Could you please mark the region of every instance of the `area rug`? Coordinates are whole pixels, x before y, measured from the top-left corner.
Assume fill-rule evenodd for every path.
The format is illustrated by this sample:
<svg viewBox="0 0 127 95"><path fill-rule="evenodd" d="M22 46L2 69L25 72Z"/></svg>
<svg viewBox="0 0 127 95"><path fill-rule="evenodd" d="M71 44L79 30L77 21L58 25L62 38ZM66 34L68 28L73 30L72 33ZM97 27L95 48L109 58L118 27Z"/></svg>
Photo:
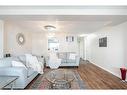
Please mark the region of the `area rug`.
<svg viewBox="0 0 127 95"><path fill-rule="evenodd" d="M43 90L47 90L50 89L51 90L49 81L46 79L46 75L50 70L51 72L50 68L49 70L46 70L44 74L39 76L35 82L31 85L29 89ZM87 89L87 86L85 84L76 70L72 70L72 73L74 73L74 79L72 83L71 84L71 88L68 89Z"/></svg>

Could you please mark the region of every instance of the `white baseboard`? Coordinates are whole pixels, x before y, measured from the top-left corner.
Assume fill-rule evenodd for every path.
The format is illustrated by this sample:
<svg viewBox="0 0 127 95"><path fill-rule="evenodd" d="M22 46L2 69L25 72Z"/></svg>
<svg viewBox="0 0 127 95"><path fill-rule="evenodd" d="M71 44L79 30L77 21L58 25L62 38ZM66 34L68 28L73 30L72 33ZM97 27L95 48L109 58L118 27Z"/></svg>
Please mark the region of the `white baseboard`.
<svg viewBox="0 0 127 95"><path fill-rule="evenodd" d="M112 72L105 68L96 64L95 63L90 61L90 63L91 63L101 68L110 73L119 78L120 78L122 77L118 75L113 72Z"/></svg>

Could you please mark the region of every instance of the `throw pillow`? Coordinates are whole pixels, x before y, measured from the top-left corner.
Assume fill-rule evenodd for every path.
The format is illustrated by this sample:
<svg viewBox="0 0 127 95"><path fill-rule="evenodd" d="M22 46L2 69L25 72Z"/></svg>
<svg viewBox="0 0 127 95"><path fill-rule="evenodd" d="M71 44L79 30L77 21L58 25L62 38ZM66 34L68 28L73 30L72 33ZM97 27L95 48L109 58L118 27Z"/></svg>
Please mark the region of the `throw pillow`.
<svg viewBox="0 0 127 95"><path fill-rule="evenodd" d="M76 56L76 54L71 53L69 57L69 59L75 60Z"/></svg>
<svg viewBox="0 0 127 95"><path fill-rule="evenodd" d="M21 62L25 65L26 65L26 56L25 55L21 55L18 57Z"/></svg>
<svg viewBox="0 0 127 95"><path fill-rule="evenodd" d="M27 69L25 65L21 62L17 61L12 61L12 66L15 67L25 67L23 68Z"/></svg>

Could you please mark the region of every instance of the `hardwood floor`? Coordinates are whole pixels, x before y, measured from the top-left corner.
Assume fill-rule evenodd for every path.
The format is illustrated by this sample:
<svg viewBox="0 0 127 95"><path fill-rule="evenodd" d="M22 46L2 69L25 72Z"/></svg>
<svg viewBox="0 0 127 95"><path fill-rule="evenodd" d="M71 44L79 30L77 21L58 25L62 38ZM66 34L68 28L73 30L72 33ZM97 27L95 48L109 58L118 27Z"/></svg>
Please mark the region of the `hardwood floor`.
<svg viewBox="0 0 127 95"><path fill-rule="evenodd" d="M85 61L81 61L80 64L79 68L67 68L69 69L73 69L77 70L80 76L84 82L88 87L88 89L127 89L127 83L125 83L121 82L121 79L104 70L98 67L91 63L86 63ZM35 81L37 81L35 80L39 77L37 77L25 88L28 89L29 89L30 85Z"/></svg>
<svg viewBox="0 0 127 95"><path fill-rule="evenodd" d="M127 83L125 83L121 82L121 79L104 70L98 67L93 64L89 63L85 63L85 61L81 61L81 63L78 69L77 70L81 77L84 81L89 87L91 89L127 89Z"/></svg>

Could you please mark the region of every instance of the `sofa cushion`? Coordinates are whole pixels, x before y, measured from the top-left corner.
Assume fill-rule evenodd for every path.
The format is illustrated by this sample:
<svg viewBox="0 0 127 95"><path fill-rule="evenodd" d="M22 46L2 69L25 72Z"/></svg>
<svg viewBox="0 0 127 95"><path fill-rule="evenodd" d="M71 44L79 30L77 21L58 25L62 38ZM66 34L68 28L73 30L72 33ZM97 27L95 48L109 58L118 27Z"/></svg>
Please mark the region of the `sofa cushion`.
<svg viewBox="0 0 127 95"><path fill-rule="evenodd" d="M21 55L18 57L21 62L26 66L26 56L25 55Z"/></svg>
<svg viewBox="0 0 127 95"><path fill-rule="evenodd" d="M35 72L32 68L28 68L27 78L28 77L29 77Z"/></svg>
<svg viewBox="0 0 127 95"><path fill-rule="evenodd" d="M67 59L71 59L70 58L71 53L72 55L76 54L75 55L77 54L73 52L67 52Z"/></svg>
<svg viewBox="0 0 127 95"><path fill-rule="evenodd" d="M76 54L72 53L70 53L69 59L75 60L76 58Z"/></svg>
<svg viewBox="0 0 127 95"><path fill-rule="evenodd" d="M66 52L59 52L58 54L58 58L61 59L66 59L67 55L66 56Z"/></svg>
<svg viewBox="0 0 127 95"><path fill-rule="evenodd" d="M9 58L4 58L0 60L0 67L11 67L12 65L12 61L18 61L20 60L16 57L7 57Z"/></svg>
<svg viewBox="0 0 127 95"><path fill-rule="evenodd" d="M28 67L35 68L36 65L37 67L38 62L39 64L37 57L35 56L29 55L28 54L26 58L27 60L27 69Z"/></svg>
<svg viewBox="0 0 127 95"><path fill-rule="evenodd" d="M5 61L1 60L0 61L0 67L11 67L13 65L9 64L6 64Z"/></svg>
<svg viewBox="0 0 127 95"><path fill-rule="evenodd" d="M77 60L67 59L67 63L75 63L76 61Z"/></svg>
<svg viewBox="0 0 127 95"><path fill-rule="evenodd" d="M17 61L12 61L12 66L15 67L22 67L26 69L27 69L25 65L21 62Z"/></svg>
<svg viewBox="0 0 127 95"><path fill-rule="evenodd" d="M66 59L62 59L61 62L62 63L66 63L67 62Z"/></svg>

